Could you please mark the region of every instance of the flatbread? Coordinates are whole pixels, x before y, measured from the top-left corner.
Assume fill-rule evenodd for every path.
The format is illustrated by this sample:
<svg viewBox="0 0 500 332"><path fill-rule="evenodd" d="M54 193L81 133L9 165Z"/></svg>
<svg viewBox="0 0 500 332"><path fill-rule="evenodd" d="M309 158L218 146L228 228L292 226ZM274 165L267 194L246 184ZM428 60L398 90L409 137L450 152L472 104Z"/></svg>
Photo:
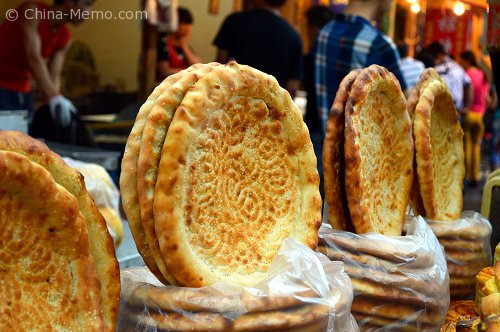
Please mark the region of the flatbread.
<svg viewBox="0 0 500 332"><path fill-rule="evenodd" d="M221 281L243 285L252 285L263 279L271 263L285 238L292 237L311 248L316 248L321 217L321 199L318 188L319 178L316 168L316 160L307 128L303 122L300 111L286 91L280 87L274 78L250 67L231 62L224 66L219 66L203 77L187 92L171 123L163 148L155 192L154 208L155 230L163 257L169 271L181 285L192 287L209 285Z"/></svg>
<svg viewBox="0 0 500 332"><path fill-rule="evenodd" d="M368 265L378 269L382 269L389 272L414 273L418 269L431 268L434 260L424 260L420 259L408 262L409 263L395 263L382 258L377 257L367 254L355 253L325 246L318 246L318 251L324 254L332 260L339 261L343 261L344 264L357 265Z"/></svg>
<svg viewBox="0 0 500 332"><path fill-rule="evenodd" d="M475 262L467 264L455 264L448 261L447 264L448 270L450 277L471 277L477 275L488 263L483 261Z"/></svg>
<svg viewBox="0 0 500 332"><path fill-rule="evenodd" d="M352 314L356 319L360 327L366 324L370 324L370 326L378 326L380 331L386 331L384 330L395 331L412 331L416 332L425 331L436 331L436 329L440 327L435 324L429 324L417 322L413 320L409 319L405 319L405 317L394 318L394 319L373 315L367 315L353 311Z"/></svg>
<svg viewBox="0 0 500 332"><path fill-rule="evenodd" d="M142 224L141 217L141 213L137 188L137 168L144 127L155 102L164 90L176 82L188 71L198 68L202 64L195 64L187 69L178 73L168 76L161 84L156 87L146 101L141 107L137 115L132 129L127 141L122 160L120 180L120 189L122 197L122 203L130 228L132 234L138 250L142 257L146 265L162 284L170 284L160 271L152 254Z"/></svg>
<svg viewBox="0 0 500 332"><path fill-rule="evenodd" d="M317 295L311 290L294 295L287 295L257 296L249 293L239 294L216 294L207 290L206 288L199 288L195 289L182 287L155 287L146 284L137 288L130 297L129 301L132 306L152 308L157 308L165 312L169 311L212 312L222 313L233 312L258 312L285 309L304 304L304 298L309 298L313 301L317 299Z"/></svg>
<svg viewBox="0 0 500 332"><path fill-rule="evenodd" d="M353 83L346 107L345 150L346 171L345 176L346 190L352 222L358 234L374 232L389 236L401 236L413 177L413 141L410 118L406 110L406 101L398 81L388 70L375 64L362 70Z"/></svg>
<svg viewBox="0 0 500 332"><path fill-rule="evenodd" d="M36 330L54 330L63 327L68 330L103 331L103 319L101 309L101 290L89 248L89 239L84 218L80 213L76 198L61 186L57 185L52 176L47 170L18 153L5 151L0 151L0 225L0 321L0 330L5 331Z"/></svg>
<svg viewBox="0 0 500 332"><path fill-rule="evenodd" d="M85 219L88 234L90 241L90 252L94 261L96 271L101 285L102 307L106 331L115 331L120 297L120 281L119 268L112 239L109 233L104 219L97 208L92 198L86 189L84 180L82 175L67 165L61 157L52 151L43 143L19 132L7 131L0 131L0 150L11 151L24 155L31 161L40 165L50 172L56 182L67 190L77 199L80 211Z"/></svg>
<svg viewBox="0 0 500 332"><path fill-rule="evenodd" d="M442 316L437 309L427 308L424 304L420 305L402 303L388 302L384 303L379 300L362 296L356 296L353 301L352 306L352 311L355 312L367 315L373 315L393 319L399 319L406 318L411 322L418 322L432 324L440 320Z"/></svg>
<svg viewBox="0 0 500 332"><path fill-rule="evenodd" d="M176 82L164 90L155 102L148 116L143 130L140 149L137 166L137 186L141 217L142 228L152 256L161 273L169 283L175 285L176 281L168 272L164 261L160 252L154 228L153 204L154 196L154 190L157 178L157 170L160 160L161 152L166 135L175 111L180 104L187 90L202 76L209 72L218 64L217 63L197 66L197 69L193 69L185 72Z"/></svg>
<svg viewBox="0 0 500 332"><path fill-rule="evenodd" d="M488 242L488 238L491 233L491 226L485 223L477 224L469 224L466 226L458 228L453 223L433 222L428 222L429 225L440 242L444 238L451 238L457 240L462 240L462 245L459 247L466 247L472 243L469 242L474 242L483 244Z"/></svg>
<svg viewBox="0 0 500 332"><path fill-rule="evenodd" d="M427 217L436 220L446 221L458 219L462 211L462 185L465 172L463 142L463 133L458 120L458 115L450 93L446 85L437 80L428 84L423 90L415 112L414 129L417 171L421 194Z"/></svg>
<svg viewBox="0 0 500 332"><path fill-rule="evenodd" d="M407 105L407 109L413 124L414 116L416 107L419 101L422 90L426 87L428 83L435 81L444 82L438 72L433 68L426 68L422 73L416 85L412 91L408 99ZM420 192L420 187L418 181L418 177L416 173L416 161L414 158L414 175L412 184L412 188L410 194L410 204L416 216L417 215L426 216L425 208L423 204L422 198Z"/></svg>
<svg viewBox="0 0 500 332"><path fill-rule="evenodd" d="M175 331L211 331L215 332L220 331L267 331L284 330L288 331L296 329L301 332L300 326L307 328L311 325L325 328L327 326L330 310L328 306L320 305L309 304L286 310L252 313L241 316L233 320L220 314L203 312L203 313L150 312L146 315L136 312L132 312L128 313L130 321L135 322L137 326L143 329L149 327L155 327L160 330Z"/></svg>
<svg viewBox="0 0 500 332"><path fill-rule="evenodd" d="M471 252L480 253L484 252L484 245L482 240L468 240L462 239L455 237L438 237L438 241L444 248L446 252Z"/></svg>
<svg viewBox="0 0 500 332"><path fill-rule="evenodd" d="M344 78L340 84L327 121L326 128L326 134L323 146L323 170L324 176L325 198L328 205L328 220L330 224L335 229L354 232L354 227L351 221L345 189L344 133L345 121L345 105L347 100L353 83L360 70L358 69L352 71Z"/></svg>

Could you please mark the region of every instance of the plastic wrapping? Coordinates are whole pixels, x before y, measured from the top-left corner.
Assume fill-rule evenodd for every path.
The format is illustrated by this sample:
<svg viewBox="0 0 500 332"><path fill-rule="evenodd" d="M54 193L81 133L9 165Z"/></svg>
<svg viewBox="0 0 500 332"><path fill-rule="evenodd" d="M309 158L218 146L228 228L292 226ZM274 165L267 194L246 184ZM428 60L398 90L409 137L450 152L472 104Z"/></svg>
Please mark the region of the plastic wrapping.
<svg viewBox="0 0 500 332"><path fill-rule="evenodd" d="M360 235L344 231L334 230L325 223L320 230L320 245L318 250L324 253L332 260L344 262L346 273L350 276L354 291L352 313L356 318L361 331L439 331L445 319L449 304L449 280L444 253L436 237L423 218L418 217L405 221L406 236L391 237L373 233Z"/></svg>
<svg viewBox="0 0 500 332"><path fill-rule="evenodd" d="M350 312L352 300L352 286L349 278L343 269L343 263L330 261L327 257L312 250L288 237L284 242L280 250L271 265L266 278L254 287L245 287L227 284L222 282L208 287L192 288L169 286L162 286L146 267L132 268L121 271L122 294L118 324L118 331L264 331L270 330L293 331L359 331L355 321Z"/></svg>
<svg viewBox="0 0 500 332"><path fill-rule="evenodd" d="M450 295L453 300L460 299L474 299L477 273L483 268L491 265L492 258L491 255L490 238L492 230L491 224L488 220L478 213L473 211L464 211L461 218L453 221L436 221L425 218L425 219L436 235L440 243L444 247L450 280Z"/></svg>
<svg viewBox="0 0 500 332"><path fill-rule="evenodd" d="M108 172L101 166L97 164L85 162L66 157L63 157L64 161L71 167L79 171L84 177L85 185L87 190L94 200L97 207L105 219L110 233L114 241L116 247L119 245L123 236L123 227L120 215L119 208L120 193Z"/></svg>

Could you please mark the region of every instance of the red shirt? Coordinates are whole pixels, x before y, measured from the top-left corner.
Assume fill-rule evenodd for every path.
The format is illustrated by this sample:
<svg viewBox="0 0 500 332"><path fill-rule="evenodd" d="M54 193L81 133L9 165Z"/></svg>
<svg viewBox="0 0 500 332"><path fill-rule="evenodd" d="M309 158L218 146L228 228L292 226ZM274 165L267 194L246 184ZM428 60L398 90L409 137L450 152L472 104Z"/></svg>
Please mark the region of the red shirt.
<svg viewBox="0 0 500 332"><path fill-rule="evenodd" d="M21 20L19 17L17 20L11 21L5 19L0 26L0 88L22 92L30 92L29 78L30 70L25 49L23 45L23 38L20 24ZM39 22L38 31L41 42L41 53L44 58L50 58L57 51L65 47L71 38L71 34L67 26L63 25L54 34L50 25L49 17L46 12L50 6L42 3L34 2L38 9L38 13L29 13L34 18L40 18ZM16 8L20 16L25 14L21 12L23 4Z"/></svg>
<svg viewBox="0 0 500 332"><path fill-rule="evenodd" d="M483 71L475 67L471 67L465 71L468 74L472 81L473 97L470 107L470 111L476 113L484 114L486 110L486 96L489 90L489 84L485 77L485 75Z"/></svg>

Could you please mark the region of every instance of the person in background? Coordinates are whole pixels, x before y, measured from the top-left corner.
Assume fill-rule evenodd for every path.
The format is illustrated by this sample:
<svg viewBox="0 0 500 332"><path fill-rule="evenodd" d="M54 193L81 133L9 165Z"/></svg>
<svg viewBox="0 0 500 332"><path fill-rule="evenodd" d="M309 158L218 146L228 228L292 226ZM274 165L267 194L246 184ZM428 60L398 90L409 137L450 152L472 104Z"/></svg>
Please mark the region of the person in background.
<svg viewBox="0 0 500 332"><path fill-rule="evenodd" d="M401 69L404 77L407 84L407 89L412 89L416 84L421 74L425 70L425 65L421 61L414 59L408 55L408 46L404 43L398 43L397 47L401 60Z"/></svg>
<svg viewBox="0 0 500 332"><path fill-rule="evenodd" d="M251 66L275 77L281 86L287 89L293 98L300 87L303 55L302 41L297 31L280 15L279 8L285 4L287 0L253 0L254 7L250 10L232 14L225 19L213 42L217 49L216 62L225 63L231 59L235 59L238 63Z"/></svg>
<svg viewBox="0 0 500 332"><path fill-rule="evenodd" d="M380 22L384 15L390 8L392 0L351 0L342 13L335 15L333 19L320 30L315 49L315 74L317 99L320 117L322 121L322 131L324 135L328 115L340 83L345 76L352 70L356 68L363 68L375 64L385 67L394 74L400 83L402 90L406 92L407 85L402 73L399 55L393 41L370 23L373 22Z"/></svg>
<svg viewBox="0 0 500 332"><path fill-rule="evenodd" d="M472 93L471 80L462 67L449 57L445 51L441 43L435 42L429 45L427 49L432 56L434 61L436 70L445 81L451 93L456 108L461 114L468 112L472 99Z"/></svg>
<svg viewBox="0 0 500 332"><path fill-rule="evenodd" d="M307 22L307 30L310 47L309 51L304 58L304 77L303 82L307 97L306 112L304 120L308 127L315 152L318 162L318 171L320 175L320 192L323 198L324 196L322 164L322 153L323 141L321 133L321 123L317 109L314 74L314 56L313 47L319 32L323 26L333 18L334 13L329 7L321 5L311 6L306 12Z"/></svg>
<svg viewBox="0 0 500 332"><path fill-rule="evenodd" d="M478 67L474 54L470 51L465 51L460 54L458 61L460 65L464 68L471 81L473 94L471 102L467 112L463 113L463 120L462 124L464 133L464 143L466 166L466 178L468 185L472 187L476 186L480 176L479 172L480 164L480 158L481 144L485 129L483 119L486 109L486 102L490 87L486 73Z"/></svg>
<svg viewBox="0 0 500 332"><path fill-rule="evenodd" d="M183 7L178 7L178 17L179 23L177 31L171 35L163 34L159 36L159 40L157 60L158 60L157 69L157 80L160 82L168 76L187 68L193 64L202 62L198 56L197 56L189 45L189 41L191 36L192 25L194 21L192 15L189 10Z"/></svg>
<svg viewBox="0 0 500 332"><path fill-rule="evenodd" d="M30 76L34 79L45 100L48 104L53 121L64 127L69 125L76 110L71 101L62 95L60 89L60 75L65 55L70 43L71 35L67 24L80 25L89 14L93 0L55 0L51 6L41 2L25 2L16 8L17 18L12 20L6 19L0 26L0 90L0 110L33 110L33 103L30 88Z"/></svg>

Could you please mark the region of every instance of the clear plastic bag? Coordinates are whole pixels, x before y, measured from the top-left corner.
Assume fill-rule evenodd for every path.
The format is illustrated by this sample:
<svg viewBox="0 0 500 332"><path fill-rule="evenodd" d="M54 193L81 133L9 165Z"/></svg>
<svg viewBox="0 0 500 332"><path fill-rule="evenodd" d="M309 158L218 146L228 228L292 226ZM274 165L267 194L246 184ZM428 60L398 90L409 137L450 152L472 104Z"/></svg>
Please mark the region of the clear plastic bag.
<svg viewBox="0 0 500 332"><path fill-rule="evenodd" d="M352 311L361 331L439 331L444 322L449 305L449 278L444 253L436 237L423 218L417 217L406 221L406 236L391 237L373 233L360 235L344 231L334 230L324 223L319 232L320 242L319 251L326 254L332 260L344 262L344 269L351 279L354 291Z"/></svg>
<svg viewBox="0 0 500 332"><path fill-rule="evenodd" d="M123 227L120 215L119 208L120 193L108 172L101 166L97 164L85 162L66 157L63 157L64 161L71 167L77 170L83 175L87 191L89 192L99 210L105 219L109 231L114 241L116 247L119 245L123 237Z"/></svg>
<svg viewBox="0 0 500 332"><path fill-rule="evenodd" d="M492 230L491 224L488 220L478 213L473 211L464 211L460 219L452 221L437 221L424 218L427 222L444 248L450 280L450 295L452 300L465 299L474 299L477 273L483 268L491 265L492 258L491 255L490 238Z"/></svg>
<svg viewBox="0 0 500 332"><path fill-rule="evenodd" d="M254 287L245 287L223 283L218 283L209 287L195 288L168 286L162 286L146 267L132 268L121 271L122 294L118 324L118 331L261 331L272 330L295 331L359 331L355 321L350 312L352 300L352 287L349 277L345 274L342 262L333 262L323 255L312 250L288 237L284 242L280 250L271 265L266 278Z"/></svg>

